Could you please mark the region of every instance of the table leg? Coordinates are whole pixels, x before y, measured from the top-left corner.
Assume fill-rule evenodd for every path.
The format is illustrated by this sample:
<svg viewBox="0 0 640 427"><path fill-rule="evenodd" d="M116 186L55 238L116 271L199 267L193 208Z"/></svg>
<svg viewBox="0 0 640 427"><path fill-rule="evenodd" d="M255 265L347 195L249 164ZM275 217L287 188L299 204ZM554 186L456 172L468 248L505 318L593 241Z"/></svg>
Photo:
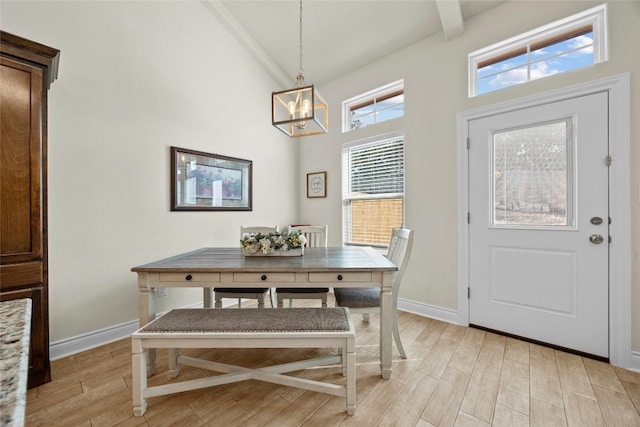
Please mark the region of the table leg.
<svg viewBox="0 0 640 427"><path fill-rule="evenodd" d="M148 273L138 273L139 301L139 326L142 327L156 318L155 301L155 295L149 283L149 278ZM151 376L155 371L155 367L156 349L149 349L148 353L147 376Z"/></svg>
<svg viewBox="0 0 640 427"><path fill-rule="evenodd" d="M380 365L382 378L387 379L391 378L392 366L392 327L394 312L393 314L392 276L392 272L385 272L383 275L383 285L381 289L381 295L380 302L381 306L380 310Z"/></svg>

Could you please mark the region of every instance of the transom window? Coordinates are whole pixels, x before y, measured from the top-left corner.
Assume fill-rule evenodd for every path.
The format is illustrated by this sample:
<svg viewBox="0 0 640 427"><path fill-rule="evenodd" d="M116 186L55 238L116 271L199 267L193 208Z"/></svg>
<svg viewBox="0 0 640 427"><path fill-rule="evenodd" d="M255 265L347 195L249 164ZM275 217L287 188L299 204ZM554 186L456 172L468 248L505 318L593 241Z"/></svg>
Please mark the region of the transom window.
<svg viewBox="0 0 640 427"><path fill-rule="evenodd" d="M474 52L469 55L469 66L470 70L469 95L471 97L509 87L556 74L589 66L607 60L606 33L606 4L599 6L521 35Z"/></svg>
<svg viewBox="0 0 640 427"><path fill-rule="evenodd" d="M343 244L348 245L360 245L386 247L390 241L392 228L402 226L404 215L404 134L400 132L343 145Z"/></svg>
<svg viewBox="0 0 640 427"><path fill-rule="evenodd" d="M403 80L401 80L347 100L343 102L343 132L346 132L389 120L404 116L404 93Z"/></svg>

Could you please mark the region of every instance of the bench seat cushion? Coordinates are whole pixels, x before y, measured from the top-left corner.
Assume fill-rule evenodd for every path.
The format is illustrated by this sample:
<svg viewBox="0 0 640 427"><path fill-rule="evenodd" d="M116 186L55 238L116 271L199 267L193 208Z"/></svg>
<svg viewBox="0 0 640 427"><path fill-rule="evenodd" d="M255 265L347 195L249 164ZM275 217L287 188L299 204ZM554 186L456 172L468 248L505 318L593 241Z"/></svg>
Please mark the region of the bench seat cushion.
<svg viewBox="0 0 640 427"><path fill-rule="evenodd" d="M266 309L251 308L243 309L174 309L143 327L138 331L143 333L182 332L311 332L336 332L349 331L349 321L347 310L341 307L330 308L310 308Z"/></svg>

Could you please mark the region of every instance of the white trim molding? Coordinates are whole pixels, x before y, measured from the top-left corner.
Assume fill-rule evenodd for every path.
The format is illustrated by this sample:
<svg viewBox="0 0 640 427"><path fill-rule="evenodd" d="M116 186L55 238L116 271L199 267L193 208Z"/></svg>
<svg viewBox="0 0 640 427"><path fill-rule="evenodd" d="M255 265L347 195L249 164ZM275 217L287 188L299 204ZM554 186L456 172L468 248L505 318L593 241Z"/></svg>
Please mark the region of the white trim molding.
<svg viewBox="0 0 640 427"><path fill-rule="evenodd" d="M630 181L630 73L625 73L594 81L498 104L487 106L457 114L457 170L458 186L457 190L458 214L458 318L456 324L469 325L469 301L467 297L467 291L469 280L469 229L467 221L468 203L468 158L467 143L469 122L474 119L605 91L609 94L609 153L613 160L609 173L609 191L611 224L610 233L612 240L610 248L609 299L609 359L612 365L630 369L639 369L640 361L637 353L632 354L631 291L631 228Z"/></svg>
<svg viewBox="0 0 640 427"><path fill-rule="evenodd" d="M140 327L138 319L131 321L72 337L54 342L50 343L50 360L56 360L98 347L104 345L127 338ZM182 308L203 308L203 303L196 303ZM158 313L158 317L166 313ZM229 305L233 304L230 301Z"/></svg>
<svg viewBox="0 0 640 427"><path fill-rule="evenodd" d="M457 312L456 310L439 307L401 298L398 298L398 309L403 311L449 323L458 324L458 319Z"/></svg>

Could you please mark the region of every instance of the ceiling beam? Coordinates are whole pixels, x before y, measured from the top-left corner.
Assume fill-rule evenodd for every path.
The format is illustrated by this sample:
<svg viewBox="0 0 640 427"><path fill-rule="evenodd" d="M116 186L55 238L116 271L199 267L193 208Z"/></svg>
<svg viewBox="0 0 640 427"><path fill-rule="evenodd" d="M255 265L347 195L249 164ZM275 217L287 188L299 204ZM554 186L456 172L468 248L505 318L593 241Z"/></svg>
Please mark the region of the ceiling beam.
<svg viewBox="0 0 640 427"><path fill-rule="evenodd" d="M280 68L270 55L268 55L260 45L248 32L242 25L219 0L202 0L201 2L208 11L237 39L283 88L287 88L293 85L291 78Z"/></svg>
<svg viewBox="0 0 640 427"><path fill-rule="evenodd" d="M436 2L444 34L445 40L450 40L460 35L464 32L464 23L459 0L436 0Z"/></svg>

